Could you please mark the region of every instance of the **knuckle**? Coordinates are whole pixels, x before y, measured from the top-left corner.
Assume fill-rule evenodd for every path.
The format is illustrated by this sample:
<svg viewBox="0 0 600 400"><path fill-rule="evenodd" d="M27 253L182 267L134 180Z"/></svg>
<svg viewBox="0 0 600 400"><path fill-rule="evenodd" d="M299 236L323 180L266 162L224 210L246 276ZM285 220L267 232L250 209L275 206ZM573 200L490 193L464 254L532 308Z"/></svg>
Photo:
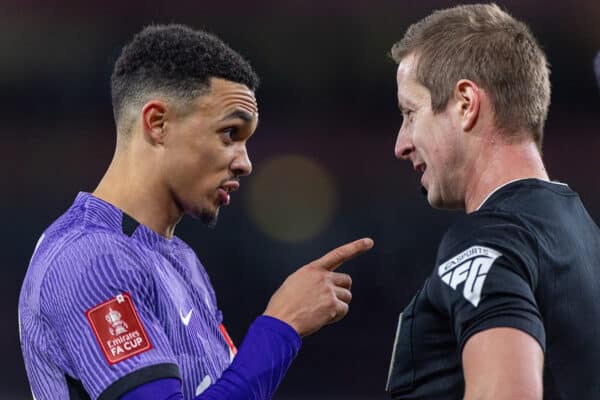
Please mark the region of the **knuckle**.
<svg viewBox="0 0 600 400"><path fill-rule="evenodd" d="M349 313L349 305L345 303L343 303L338 310L337 314L340 319Z"/></svg>
<svg viewBox="0 0 600 400"><path fill-rule="evenodd" d="M333 293L330 297L329 295L325 303L327 308L333 310L335 313L335 310L337 306L337 298Z"/></svg>
<svg viewBox="0 0 600 400"><path fill-rule="evenodd" d="M346 303L350 303L353 297L353 296L351 291L347 291L347 295L346 296L347 300Z"/></svg>
<svg viewBox="0 0 600 400"><path fill-rule="evenodd" d="M338 254L341 259L345 258L352 254L354 251L354 247L351 243L350 245L341 247L342 248L338 248Z"/></svg>
<svg viewBox="0 0 600 400"><path fill-rule="evenodd" d="M343 259L344 255L344 251L341 249L336 249L335 251L334 249L332 256L333 254L333 259L336 263L339 260Z"/></svg>
<svg viewBox="0 0 600 400"><path fill-rule="evenodd" d="M327 273L321 273L317 274L317 281L319 284L328 286L329 281L329 277Z"/></svg>
<svg viewBox="0 0 600 400"><path fill-rule="evenodd" d="M345 285L349 287L350 287L352 283L352 279L350 275L346 274L343 274L343 280Z"/></svg>

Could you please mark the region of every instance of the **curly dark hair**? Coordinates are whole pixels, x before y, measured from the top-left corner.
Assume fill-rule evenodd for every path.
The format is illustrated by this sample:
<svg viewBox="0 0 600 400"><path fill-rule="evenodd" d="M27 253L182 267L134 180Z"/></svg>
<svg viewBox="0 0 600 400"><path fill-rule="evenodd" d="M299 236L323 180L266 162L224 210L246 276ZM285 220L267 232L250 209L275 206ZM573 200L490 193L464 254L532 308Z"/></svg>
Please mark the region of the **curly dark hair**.
<svg viewBox="0 0 600 400"><path fill-rule="evenodd" d="M111 91L114 116L118 127L125 128L120 130L129 131L129 127L122 126L126 107L130 105L142 106L149 96L159 94L168 96L184 104L188 104L200 95L210 89L210 77L216 77L243 84L255 92L259 84L259 78L248 62L243 57L214 35L182 25L171 24L148 26L134 36L131 42L124 46L115 64L111 78Z"/></svg>

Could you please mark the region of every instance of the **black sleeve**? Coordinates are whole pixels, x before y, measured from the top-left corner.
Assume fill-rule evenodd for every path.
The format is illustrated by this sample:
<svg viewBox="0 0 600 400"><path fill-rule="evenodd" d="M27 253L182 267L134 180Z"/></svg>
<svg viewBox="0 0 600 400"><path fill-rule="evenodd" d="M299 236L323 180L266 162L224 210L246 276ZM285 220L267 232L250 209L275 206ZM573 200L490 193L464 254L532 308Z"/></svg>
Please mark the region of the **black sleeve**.
<svg viewBox="0 0 600 400"><path fill-rule="evenodd" d="M545 352L545 331L534 293L536 289L539 271L538 247L536 240L527 229L506 216L479 214L468 217L467 221L452 228L444 237L438 253L438 260L431 279L435 301L450 317L460 353L468 339L475 333L495 327L510 327L526 332L538 341Z"/></svg>

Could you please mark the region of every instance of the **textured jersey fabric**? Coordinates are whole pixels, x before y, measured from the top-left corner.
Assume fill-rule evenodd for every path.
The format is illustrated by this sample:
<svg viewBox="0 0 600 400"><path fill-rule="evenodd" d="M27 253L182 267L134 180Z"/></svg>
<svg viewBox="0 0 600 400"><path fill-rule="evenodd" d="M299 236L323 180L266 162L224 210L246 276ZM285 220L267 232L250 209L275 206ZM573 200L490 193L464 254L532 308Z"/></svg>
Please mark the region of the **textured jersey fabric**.
<svg viewBox="0 0 600 400"><path fill-rule="evenodd" d="M159 378L176 378L181 380L184 398L191 399L218 380L231 362L235 349L222 324L222 319L208 275L191 248L178 238L167 239L138 223L115 207L87 193L80 193L69 210L47 229L38 242L22 287L19 303L19 322L21 343L26 367L33 394L37 400L80 398L114 399L139 385ZM294 338L298 343L294 343L291 360L299 346L299 338Z"/></svg>
<svg viewBox="0 0 600 400"><path fill-rule="evenodd" d="M223 373L220 379L200 394L195 400L260 400L271 399L274 393L295 356L300 346L300 339L297 333L288 325L277 319L267 316L260 316L253 323L243 341L239 351L233 362ZM125 394L120 400L145 400L149 398L159 400L179 400L184 398L181 392L179 381L172 378L162 378L138 386Z"/></svg>
<svg viewBox="0 0 600 400"><path fill-rule="evenodd" d="M197 400L264 400L271 399L275 391L295 357L301 345L301 339L295 330L281 320L267 316L259 316L250 327L231 366L224 371L220 379L195 399Z"/></svg>
<svg viewBox="0 0 600 400"><path fill-rule="evenodd" d="M477 211L467 215L451 227L440 244L434 271L400 316L388 380L388 389L394 399L458 399L464 397L464 379L461 363L462 350L467 340L477 332L496 327L512 327L527 333L537 340L545 354L544 400L597 399L600 392L600 377L595 368L600 361L600 231L585 209L577 195L566 185L532 179L514 181L494 192Z"/></svg>

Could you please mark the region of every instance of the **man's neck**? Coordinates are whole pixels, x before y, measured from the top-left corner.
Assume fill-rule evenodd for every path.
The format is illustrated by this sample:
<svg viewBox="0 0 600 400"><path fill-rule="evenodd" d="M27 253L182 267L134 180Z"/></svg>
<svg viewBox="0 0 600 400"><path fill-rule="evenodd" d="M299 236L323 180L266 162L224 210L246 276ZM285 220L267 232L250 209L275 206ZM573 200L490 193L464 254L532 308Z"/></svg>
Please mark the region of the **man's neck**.
<svg viewBox="0 0 600 400"><path fill-rule="evenodd" d="M169 239L173 237L175 227L181 218L183 214L173 201L167 190L161 187L158 177L158 171L152 171L153 167L146 168L138 163L134 169L124 155L116 155L97 187L92 194L97 197L115 206L139 222L161 235Z"/></svg>
<svg viewBox="0 0 600 400"><path fill-rule="evenodd" d="M530 178L535 178L548 181L549 178L542 161L540 153L535 144L529 140L516 143L490 143L484 146L478 157L474 160L474 164L469 173L465 198L465 209L468 214L477 210L488 196L499 187L515 180Z"/></svg>

